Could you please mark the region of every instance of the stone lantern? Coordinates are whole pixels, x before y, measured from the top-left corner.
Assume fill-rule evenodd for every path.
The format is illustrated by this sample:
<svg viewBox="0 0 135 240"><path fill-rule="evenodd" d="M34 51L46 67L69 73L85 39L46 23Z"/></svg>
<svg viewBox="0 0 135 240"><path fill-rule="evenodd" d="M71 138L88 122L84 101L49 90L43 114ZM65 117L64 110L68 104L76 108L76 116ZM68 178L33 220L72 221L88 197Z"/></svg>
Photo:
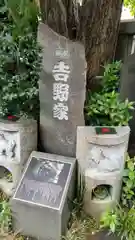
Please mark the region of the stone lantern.
<svg viewBox="0 0 135 240"><path fill-rule="evenodd" d="M24 166L29 156L33 150L36 150L37 146L37 122L34 120L24 119L26 120L20 120L15 122L13 121L8 121L4 120L0 121L0 187L6 194L10 196L13 192L20 177Z"/></svg>
<svg viewBox="0 0 135 240"><path fill-rule="evenodd" d="M77 132L77 159L79 167L79 174L84 180L85 184L84 205L84 209L86 213L91 215L99 220L101 215L109 208L113 208L119 200L120 196L121 186L126 154L127 150L130 130L128 126L123 127L78 127Z"/></svg>

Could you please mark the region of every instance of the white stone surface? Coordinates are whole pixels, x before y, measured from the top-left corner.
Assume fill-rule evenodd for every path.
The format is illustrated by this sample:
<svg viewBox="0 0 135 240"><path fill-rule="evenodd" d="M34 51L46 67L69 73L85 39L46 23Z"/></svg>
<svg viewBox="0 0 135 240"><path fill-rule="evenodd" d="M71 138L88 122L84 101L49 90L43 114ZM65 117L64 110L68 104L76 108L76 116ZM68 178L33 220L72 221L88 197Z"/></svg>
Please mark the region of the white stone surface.
<svg viewBox="0 0 135 240"><path fill-rule="evenodd" d="M86 190L84 198L84 208L87 213L99 219L101 215L106 209L107 207L111 207L115 206L117 200L119 201L122 177L125 161L125 155L127 151L128 142L130 130L128 126L126 127L115 127L117 134L107 134L103 135L99 134L96 134L95 127L78 127L77 132L77 150L76 155L79 167L79 174L84 178ZM112 190L109 197L102 201L98 199L92 199L92 192L98 185L109 185Z"/></svg>
<svg viewBox="0 0 135 240"><path fill-rule="evenodd" d="M0 120L0 165L1 169L3 167L9 171L12 175L13 183L9 182L4 179L0 178L0 188L7 193L8 192L11 194L17 183L22 171L24 165L28 159L29 156L31 152L37 148L37 125L36 121L32 120L23 119L15 122L7 121ZM7 186L9 186L9 189L7 189Z"/></svg>

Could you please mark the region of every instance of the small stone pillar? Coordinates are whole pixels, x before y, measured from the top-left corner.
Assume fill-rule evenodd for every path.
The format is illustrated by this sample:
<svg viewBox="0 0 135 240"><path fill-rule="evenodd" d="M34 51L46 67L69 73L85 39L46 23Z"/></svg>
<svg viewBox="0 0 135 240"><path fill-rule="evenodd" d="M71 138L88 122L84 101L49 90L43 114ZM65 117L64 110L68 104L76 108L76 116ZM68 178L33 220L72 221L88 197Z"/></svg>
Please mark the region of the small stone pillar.
<svg viewBox="0 0 135 240"><path fill-rule="evenodd" d="M72 202L74 198L75 187L76 167L76 159L52 154L36 152L34 150L31 154L20 181L15 192L13 197L11 200L11 208L13 215L13 227L15 232L19 232L25 236L29 236L35 239L46 240L60 240L62 236L66 234L68 222L70 217L71 206L70 202Z"/></svg>
<svg viewBox="0 0 135 240"><path fill-rule="evenodd" d="M129 137L130 130L128 126L124 127L117 127L113 128L103 127L105 128L97 127L78 127L77 132L77 157L79 168L79 172L84 179L85 185L84 204L84 208L85 212L91 215L99 220L102 213L109 207L114 207L117 201L119 201L123 172Z"/></svg>
<svg viewBox="0 0 135 240"><path fill-rule="evenodd" d="M12 195L13 190L15 187L21 174L24 165L28 159L29 156L31 152L37 148L37 125L36 121L32 120L24 119L26 120L15 121L17 122L9 121L5 121L1 120L0 123L0 188L8 195ZM9 181L4 175L4 170L8 170L11 175L12 181Z"/></svg>

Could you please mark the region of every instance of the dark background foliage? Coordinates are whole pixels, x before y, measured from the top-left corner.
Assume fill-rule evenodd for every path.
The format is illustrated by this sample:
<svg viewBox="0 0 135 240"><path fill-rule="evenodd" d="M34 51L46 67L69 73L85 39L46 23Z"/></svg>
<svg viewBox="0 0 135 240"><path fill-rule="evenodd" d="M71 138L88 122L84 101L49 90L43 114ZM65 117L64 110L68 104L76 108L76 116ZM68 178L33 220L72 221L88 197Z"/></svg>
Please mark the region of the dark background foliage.
<svg viewBox="0 0 135 240"><path fill-rule="evenodd" d="M38 118L39 112L38 82L39 78L41 63L41 56L40 54L41 50L37 43L37 35L38 14L37 7L34 3L29 0L23 0L19 1L13 0L9 0L7 1L3 1L0 6L0 68L0 117L6 117L9 115L15 115L19 117L23 115L31 117Z"/></svg>

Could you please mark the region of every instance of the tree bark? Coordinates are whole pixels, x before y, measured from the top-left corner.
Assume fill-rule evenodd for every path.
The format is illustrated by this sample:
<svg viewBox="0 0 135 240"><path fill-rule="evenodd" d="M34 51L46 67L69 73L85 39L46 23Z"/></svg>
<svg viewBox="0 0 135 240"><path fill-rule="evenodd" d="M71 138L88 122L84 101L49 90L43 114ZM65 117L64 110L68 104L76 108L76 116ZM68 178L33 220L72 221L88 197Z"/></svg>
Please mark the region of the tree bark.
<svg viewBox="0 0 135 240"><path fill-rule="evenodd" d="M86 55L87 65L87 88L92 90L93 86L93 80L96 75L98 75L101 66L113 59L115 51L117 39L118 34L121 11L123 0L82 0L82 5L76 0L40 0L41 11L43 16L43 21L51 27L55 31L60 34L65 36L72 40L81 41L84 43Z"/></svg>
<svg viewBox="0 0 135 240"><path fill-rule="evenodd" d="M41 12L43 22L45 23L56 32L66 37L68 37L67 20L67 11L65 3L64 3L60 0L40 0Z"/></svg>
<svg viewBox="0 0 135 240"><path fill-rule="evenodd" d="M89 1L85 0L85 4L82 7L80 19L80 31L79 36L82 32L82 39L85 45L86 57L88 69L87 74L87 88L92 90L93 86L93 80L96 75L98 75L101 66L113 59L115 52L119 28L120 18L122 6L122 0L91 0Z"/></svg>
<svg viewBox="0 0 135 240"><path fill-rule="evenodd" d="M79 24L78 7L79 6L77 2L79 0L40 0L41 13L42 17L42 21L48 25L50 27L56 32L68 38L73 40L76 36L75 31L76 33L76 28Z"/></svg>

